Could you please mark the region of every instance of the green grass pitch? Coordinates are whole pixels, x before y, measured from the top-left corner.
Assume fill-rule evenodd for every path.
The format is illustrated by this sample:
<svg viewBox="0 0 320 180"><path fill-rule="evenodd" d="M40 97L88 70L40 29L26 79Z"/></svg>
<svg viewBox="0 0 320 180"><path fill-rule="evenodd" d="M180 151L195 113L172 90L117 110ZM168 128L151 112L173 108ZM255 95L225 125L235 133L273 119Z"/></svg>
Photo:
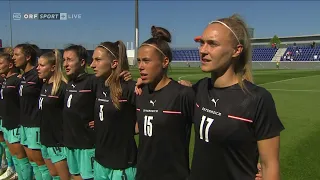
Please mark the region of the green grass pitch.
<svg viewBox="0 0 320 180"><path fill-rule="evenodd" d="M320 71L310 70L254 70L254 82L259 85L269 90L272 94L275 101L278 114L286 129L281 134L280 162L281 164L281 175L283 180L320 179L320 172L318 168L320 168L320 142L318 145L320 133L320 120L319 116L320 108ZM210 76L210 74L205 74L198 68L171 68L169 71L169 76L175 80L182 79L188 80L194 83L198 80L206 76ZM190 146L190 159L192 159L194 140L194 134L192 134ZM139 75L138 70L134 67L131 71L135 80Z"/></svg>

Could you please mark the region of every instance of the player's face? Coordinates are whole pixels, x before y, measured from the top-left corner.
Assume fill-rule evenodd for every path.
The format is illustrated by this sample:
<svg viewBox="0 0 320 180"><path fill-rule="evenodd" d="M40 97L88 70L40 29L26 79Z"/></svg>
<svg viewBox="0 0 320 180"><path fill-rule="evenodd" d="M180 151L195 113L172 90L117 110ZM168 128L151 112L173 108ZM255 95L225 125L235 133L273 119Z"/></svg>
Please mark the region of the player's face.
<svg viewBox="0 0 320 180"><path fill-rule="evenodd" d="M17 68L21 68L27 64L27 60L26 57L23 52L21 48L14 48L14 53L13 58L15 65Z"/></svg>
<svg viewBox="0 0 320 180"><path fill-rule="evenodd" d="M5 58L1 58L0 56L0 74L2 75L3 74L7 74L9 71L9 63Z"/></svg>
<svg viewBox="0 0 320 180"><path fill-rule="evenodd" d="M65 69L66 73L67 76L73 75L80 71L80 69L82 69L85 64L84 60L80 60L79 58L74 51L64 51L63 58L64 60L63 65Z"/></svg>
<svg viewBox="0 0 320 180"><path fill-rule="evenodd" d="M54 65L50 65L52 64L48 63L48 60L42 57L41 56L38 60L38 64L37 69L39 78L42 79L49 79L54 71Z"/></svg>
<svg viewBox="0 0 320 180"><path fill-rule="evenodd" d="M95 49L92 58L93 60L90 66L94 71L96 77L101 77L108 78L112 71L111 65L111 61L112 61L110 57L107 53L105 49L99 47Z"/></svg>
<svg viewBox="0 0 320 180"><path fill-rule="evenodd" d="M139 48L138 53L138 65L141 78L144 84L148 84L152 83L157 79L162 78L162 77L164 70L163 66L162 61L160 58L156 49L152 47L148 46L143 46Z"/></svg>
<svg viewBox="0 0 320 180"><path fill-rule="evenodd" d="M234 44L230 35L231 32L225 27L223 25L216 23L207 26L202 35L200 42L200 47L199 51L200 53L201 67L202 71L207 72L219 72L228 69L232 63L232 57L235 52Z"/></svg>

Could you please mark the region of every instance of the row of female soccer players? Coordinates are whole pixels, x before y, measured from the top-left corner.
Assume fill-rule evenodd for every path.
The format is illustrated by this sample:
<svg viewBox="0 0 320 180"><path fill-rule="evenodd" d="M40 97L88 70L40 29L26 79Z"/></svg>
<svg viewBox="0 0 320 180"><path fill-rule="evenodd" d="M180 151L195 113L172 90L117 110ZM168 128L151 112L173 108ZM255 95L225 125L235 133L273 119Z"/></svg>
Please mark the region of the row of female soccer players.
<svg viewBox="0 0 320 180"><path fill-rule="evenodd" d="M63 50L63 65L69 80L64 78L58 51L46 53L39 57L37 68L35 64L37 58L35 46L23 44L15 47L13 58L6 58L9 69L6 74L3 90L5 112L3 116L6 138L10 151L15 158L14 162L20 179L31 179L31 165L37 179L70 179L70 174L76 179L124 179L153 180L159 179L174 180L231 179L252 180L256 177L258 160L260 157L263 179L279 180L279 151L280 133L284 128L277 115L273 98L268 91L252 83L250 64L251 53L250 42L244 22L235 15L212 22L204 29L200 42L201 71L212 73L210 78L205 78L192 85L188 81L177 82L167 76L168 67L172 59L172 53L168 44L171 40L171 35L166 29L152 26L152 37L143 43L138 50L138 64L140 75L138 86L131 80L123 80L121 73L129 70L125 46L121 41L101 43L94 51L91 66L95 72L95 76L85 73L87 50L81 46L73 45ZM191 171L189 171L189 142L192 123L195 129L195 143ZM138 149L134 139L135 130L139 132L139 144ZM20 79L15 68L23 69L24 73Z"/></svg>

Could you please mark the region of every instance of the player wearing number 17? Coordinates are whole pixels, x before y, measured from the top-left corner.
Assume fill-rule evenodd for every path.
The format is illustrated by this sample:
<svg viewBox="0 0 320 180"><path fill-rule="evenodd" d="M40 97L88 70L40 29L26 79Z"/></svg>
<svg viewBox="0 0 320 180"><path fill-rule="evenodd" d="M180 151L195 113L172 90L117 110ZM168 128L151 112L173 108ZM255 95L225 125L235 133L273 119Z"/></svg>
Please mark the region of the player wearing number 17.
<svg viewBox="0 0 320 180"><path fill-rule="evenodd" d="M122 41L118 41L116 42L104 42L97 46L93 54L93 61L91 65L95 73L96 77L101 78L96 92L95 115L96 147L94 169L94 179L101 180L134 180L136 173L136 165L137 147L134 139L136 118L135 95L134 91L135 87L135 81L125 81L120 77L120 73L129 70L129 65L126 52L126 47Z"/></svg>
<svg viewBox="0 0 320 180"><path fill-rule="evenodd" d="M142 94L136 98L137 118L139 130L139 136L138 159L136 180L186 180L189 174L189 149L190 129L192 122L192 117L194 106L194 93L192 89L181 85L167 76L168 68L172 58L172 53L168 42L171 42L171 35L166 29L153 26L151 29L152 33L152 37L143 43L138 50L138 65L143 85L142 90Z"/></svg>
<svg viewBox="0 0 320 180"><path fill-rule="evenodd" d="M251 66L251 49L250 40L245 23L238 16L234 15L233 16L210 22L203 32L202 36L199 40L200 46L201 67L202 71L211 73L211 78L205 78L199 81L194 87L196 94L196 108L194 112L195 144L191 171L189 179L194 180L219 179L224 180L253 180L258 172L257 165L259 157L261 161L263 180L280 180L279 157L280 133L284 128L277 114L274 101L270 93L265 89L252 83Z"/></svg>

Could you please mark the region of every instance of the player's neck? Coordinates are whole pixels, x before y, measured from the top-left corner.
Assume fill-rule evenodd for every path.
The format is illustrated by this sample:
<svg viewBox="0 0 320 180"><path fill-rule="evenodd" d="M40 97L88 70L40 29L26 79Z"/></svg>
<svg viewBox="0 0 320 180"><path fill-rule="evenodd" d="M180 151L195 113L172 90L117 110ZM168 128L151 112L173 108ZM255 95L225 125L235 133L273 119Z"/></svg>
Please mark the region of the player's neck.
<svg viewBox="0 0 320 180"><path fill-rule="evenodd" d="M212 72L211 75L212 83L214 87L218 88L222 88L231 86L238 83L238 79L235 73L234 72L233 68L228 68L227 70L222 73Z"/></svg>
<svg viewBox="0 0 320 180"><path fill-rule="evenodd" d="M162 77L157 80L154 81L156 82L149 84L149 89L153 91L157 91L163 88L168 85L171 80L167 75L163 75Z"/></svg>
<svg viewBox="0 0 320 180"><path fill-rule="evenodd" d="M75 74L73 74L68 77L72 80L75 80L84 74L85 74L85 70L83 69L79 70L80 71L73 73Z"/></svg>
<svg viewBox="0 0 320 180"><path fill-rule="evenodd" d="M8 78L12 76L13 75L17 74L17 73L11 70L6 74L6 78Z"/></svg>
<svg viewBox="0 0 320 180"><path fill-rule="evenodd" d="M29 64L25 64L27 65L23 68L24 73L26 73L33 69L35 66L32 65L28 63Z"/></svg>
<svg viewBox="0 0 320 180"><path fill-rule="evenodd" d="M51 74L51 76L47 82L48 84L53 83L53 76Z"/></svg>

